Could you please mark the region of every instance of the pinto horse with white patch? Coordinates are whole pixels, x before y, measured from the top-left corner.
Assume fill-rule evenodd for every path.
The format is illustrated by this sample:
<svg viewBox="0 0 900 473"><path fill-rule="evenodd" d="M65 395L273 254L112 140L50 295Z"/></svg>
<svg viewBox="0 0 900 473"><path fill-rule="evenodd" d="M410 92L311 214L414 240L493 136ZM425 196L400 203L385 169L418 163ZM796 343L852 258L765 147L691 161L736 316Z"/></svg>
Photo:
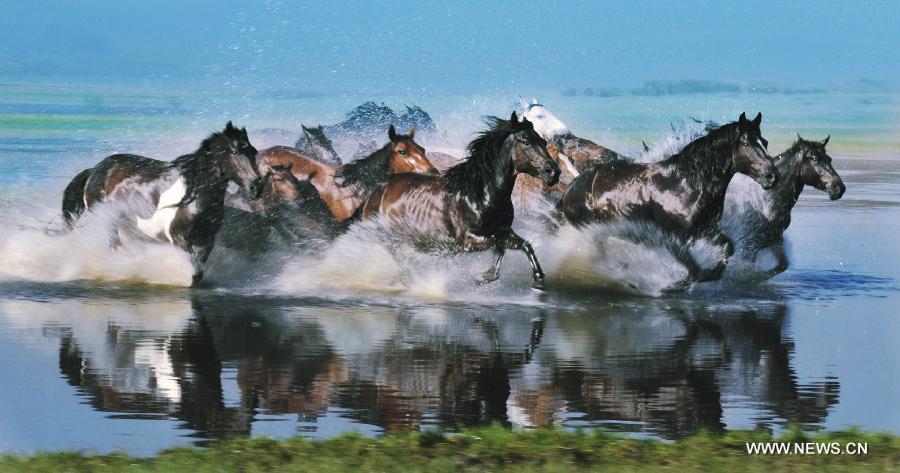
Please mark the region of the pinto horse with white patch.
<svg viewBox="0 0 900 473"><path fill-rule="evenodd" d="M647 164L620 161L598 164L582 173L570 186L560 202L560 206L567 220L575 225L626 220L639 220L650 221L684 239L705 238L725 247L725 259L710 270L701 269L689 252L674 255L687 267L692 279L699 281L718 279L734 250L734 245L727 236L718 229L728 184L736 172L745 174L757 181L765 189L773 188L778 180L778 171L766 151L767 143L760 131L761 113L752 122L742 113L739 120L712 130L689 144L680 152L660 162Z"/></svg>
<svg viewBox="0 0 900 473"><path fill-rule="evenodd" d="M86 209L90 209L101 203L124 203L116 208L118 217L111 231L111 246L121 245L120 230L127 236L172 244L191 254L194 271L191 285L196 286L203 279L205 263L213 247L216 235L221 227L224 214L224 199L229 182L235 182L243 194L255 195L259 177L253 164L257 151L250 143L245 129L236 129L229 121L223 132L215 133L202 142L198 150L169 162L128 154L111 155L92 168L81 172L64 191L63 214L67 225L71 228L75 221Z"/></svg>
<svg viewBox="0 0 900 473"><path fill-rule="evenodd" d="M514 232L511 227L514 217L511 195L517 176L522 173L541 178L550 187L558 181L560 169L547 153L546 142L534 129L528 120L519 121L514 111L509 121L493 118L489 119L490 128L482 133L468 145L468 159L440 175L399 174L390 176L384 186L369 197L362 210L362 218L371 219L379 217L394 231L426 247L459 252L494 250L496 257L494 265L482 275L481 282L498 280L500 266L506 249L523 250L531 263L535 288L542 289L544 285L544 274L530 243Z"/></svg>
<svg viewBox="0 0 900 473"><path fill-rule="evenodd" d="M340 222L348 220L365 201L370 194L387 181L387 175L405 173L438 174L438 170L433 166L426 156L424 149L414 141L415 128L406 135L397 134L394 127L390 126L388 130L389 141L380 149L366 157L341 166L334 166L309 157L291 148L279 146L260 151L256 161L260 175L266 175L272 167L278 166L289 167L297 179L310 182L316 188L336 219Z"/></svg>

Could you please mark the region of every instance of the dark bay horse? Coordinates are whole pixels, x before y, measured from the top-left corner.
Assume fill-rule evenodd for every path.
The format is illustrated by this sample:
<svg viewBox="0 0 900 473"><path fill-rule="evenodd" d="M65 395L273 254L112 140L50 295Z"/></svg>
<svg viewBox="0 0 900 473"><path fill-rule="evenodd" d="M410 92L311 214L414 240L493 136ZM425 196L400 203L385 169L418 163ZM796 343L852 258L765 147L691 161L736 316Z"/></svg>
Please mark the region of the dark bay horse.
<svg viewBox="0 0 900 473"><path fill-rule="evenodd" d="M120 230L129 236L173 244L191 254L194 271L192 284L196 286L202 280L204 265L213 247L216 235L221 227L224 213L224 200L228 183L235 182L244 194L255 195L259 177L253 164L257 151L250 143L245 129L236 129L229 121L223 132L215 133L203 141L198 150L169 162L160 161L136 155L122 154L111 155L92 168L81 172L68 186L64 194L63 212L67 225L71 226L84 211L104 202L127 204L116 207L118 217L111 234L111 243L114 247L120 244Z"/></svg>
<svg viewBox="0 0 900 473"><path fill-rule="evenodd" d="M498 280L500 264L506 249L523 250L530 260L535 288L544 288L544 275L531 245L511 229L514 213L511 197L516 178L521 173L540 177L546 185L553 185L558 181L560 169L547 153L545 140L536 133L528 120L519 121L514 111L509 121L493 118L489 119L490 127L468 145L468 159L446 171L443 175L399 174L390 176L384 186L370 196L363 207L362 216L368 219L380 217L395 231L411 238L425 246L466 252L493 249L497 255L495 264L481 276L484 282Z"/></svg>
<svg viewBox="0 0 900 473"><path fill-rule="evenodd" d="M301 124L302 135L295 144L295 148L302 154L319 160L325 163L336 166L339 166L343 163L335 150L331 141L325 134L322 125L311 128Z"/></svg>
<svg viewBox="0 0 900 473"><path fill-rule="evenodd" d="M582 173L570 186L559 204L567 220L575 225L633 219L653 222L663 229L683 238L708 238L714 243L725 247L726 258L711 270L701 270L696 262L686 252L676 256L685 264L693 279L700 281L719 278L734 250L733 243L717 227L722 214L727 187L736 171L745 174L756 180L764 189L772 188L778 180L778 172L766 151L767 143L760 133L761 113L752 122L742 113L739 120L712 130L706 135L690 143L680 152L660 162L648 164L619 161L596 165Z"/></svg>
<svg viewBox="0 0 900 473"><path fill-rule="evenodd" d="M293 173L290 166L274 166L263 176L259 198L251 201L250 206L254 211L264 217L266 225L274 229L287 242L296 242L305 238L322 238L334 237L344 227L335 218L315 187L307 180L300 181Z"/></svg>
<svg viewBox="0 0 900 473"><path fill-rule="evenodd" d="M368 196L386 181L389 174L410 173L437 174L437 170L426 157L424 149L414 141L415 128L406 135L398 135L392 125L388 130L389 142L368 157L338 167L327 164L304 155L291 148L277 146L259 152L256 161L260 175L266 175L273 166L290 166L292 173L301 181L308 181L316 188L336 219L341 223L350 218L365 201Z"/></svg>
<svg viewBox="0 0 900 473"><path fill-rule="evenodd" d="M839 200L847 189L832 164L832 159L827 153L825 149L830 137L820 142L805 140L798 135L797 140L789 149L774 158L780 177L776 186L763 192L763 208L742 208L730 198L726 200L725 213L722 226L726 233L735 238L736 245L743 258L755 263L759 251L771 247L777 259L777 265L766 273L768 277L772 277L786 270L789 264L784 245L783 234L791 222L791 212L805 186L809 186L826 192L831 200Z"/></svg>

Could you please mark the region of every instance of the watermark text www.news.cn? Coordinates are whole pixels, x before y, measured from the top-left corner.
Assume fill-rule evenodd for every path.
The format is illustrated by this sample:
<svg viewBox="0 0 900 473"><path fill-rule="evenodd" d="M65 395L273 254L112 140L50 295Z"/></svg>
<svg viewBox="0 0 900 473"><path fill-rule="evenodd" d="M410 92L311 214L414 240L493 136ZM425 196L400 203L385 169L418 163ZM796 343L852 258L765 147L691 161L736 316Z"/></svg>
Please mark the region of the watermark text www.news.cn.
<svg viewBox="0 0 900 473"><path fill-rule="evenodd" d="M745 445L747 454L754 455L868 455L868 444L864 443L848 442L844 444L840 442L747 442Z"/></svg>

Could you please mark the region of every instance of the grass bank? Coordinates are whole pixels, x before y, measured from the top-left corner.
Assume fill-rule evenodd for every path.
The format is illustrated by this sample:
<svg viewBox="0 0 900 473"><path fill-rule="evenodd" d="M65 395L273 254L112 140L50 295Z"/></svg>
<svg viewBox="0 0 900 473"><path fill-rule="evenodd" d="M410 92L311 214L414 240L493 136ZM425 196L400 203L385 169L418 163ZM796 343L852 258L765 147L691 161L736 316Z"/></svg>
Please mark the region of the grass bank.
<svg viewBox="0 0 900 473"><path fill-rule="evenodd" d="M736 431L721 435L699 434L675 443L647 440L625 439L598 431L568 432L553 430L512 431L499 427L489 427L447 436L431 433L396 434L375 438L347 435L324 441L297 439L278 441L262 438L239 439L217 443L205 449L181 448L166 451L149 458L135 458L120 454L90 455L73 452L42 453L32 456L0 456L0 472L108 472L112 471L157 472L266 472L270 471L351 472L411 472L492 471L539 472L578 471L764 472L897 471L900 467L900 437L851 431L808 435L794 429L777 438L766 432ZM751 455L747 453L747 442L777 442L834 444L844 451L851 445L867 445L868 454L774 455Z"/></svg>

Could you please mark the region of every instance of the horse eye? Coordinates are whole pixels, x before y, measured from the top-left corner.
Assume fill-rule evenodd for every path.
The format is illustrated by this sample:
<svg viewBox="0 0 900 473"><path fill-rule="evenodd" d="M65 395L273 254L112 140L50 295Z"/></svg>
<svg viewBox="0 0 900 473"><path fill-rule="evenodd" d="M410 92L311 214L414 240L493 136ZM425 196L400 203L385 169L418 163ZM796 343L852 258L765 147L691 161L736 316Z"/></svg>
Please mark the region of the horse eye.
<svg viewBox="0 0 900 473"><path fill-rule="evenodd" d="M406 150L399 150L399 154L403 156L406 156L408 154Z"/></svg>

